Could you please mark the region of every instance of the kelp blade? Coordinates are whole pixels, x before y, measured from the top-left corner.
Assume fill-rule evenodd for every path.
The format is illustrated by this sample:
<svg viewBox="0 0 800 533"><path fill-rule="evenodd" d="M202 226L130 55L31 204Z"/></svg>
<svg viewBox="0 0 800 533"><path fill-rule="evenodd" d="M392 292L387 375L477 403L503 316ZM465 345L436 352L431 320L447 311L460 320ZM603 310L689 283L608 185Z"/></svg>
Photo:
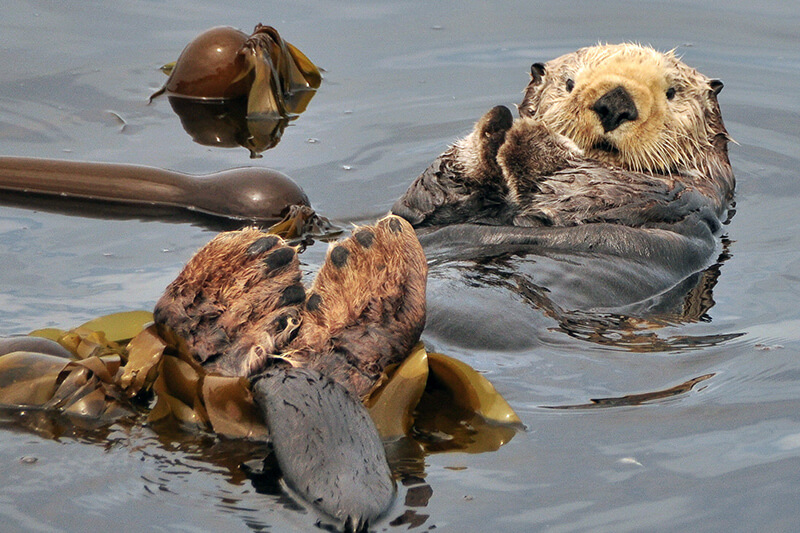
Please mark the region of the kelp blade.
<svg viewBox="0 0 800 533"><path fill-rule="evenodd" d="M391 439L407 436L413 424L413 413L424 391L428 376L428 363L427 354L422 343L418 343L407 358L398 366L387 381L378 389L371 394L366 403L370 415L383 439Z"/></svg>
<svg viewBox="0 0 800 533"><path fill-rule="evenodd" d="M478 414L487 420L504 424L521 424L521 420L511 407L488 380L468 365L454 358L437 353L428 352L428 362L432 373L444 384L449 388L456 403L462 407Z"/></svg>
<svg viewBox="0 0 800 533"><path fill-rule="evenodd" d="M108 340L114 342L122 342L133 338L141 332L147 324L153 321L153 316L152 312L140 310L109 314L89 321L80 326L80 327L97 331L102 331Z"/></svg>

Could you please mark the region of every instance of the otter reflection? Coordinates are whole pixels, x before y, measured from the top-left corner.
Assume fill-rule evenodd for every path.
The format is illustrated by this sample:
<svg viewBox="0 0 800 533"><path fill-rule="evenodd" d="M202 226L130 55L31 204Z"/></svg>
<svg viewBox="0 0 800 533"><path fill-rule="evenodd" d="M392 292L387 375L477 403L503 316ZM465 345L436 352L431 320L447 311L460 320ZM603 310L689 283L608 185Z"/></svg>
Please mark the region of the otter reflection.
<svg viewBox="0 0 800 533"><path fill-rule="evenodd" d="M437 234L421 237L430 262L426 336L453 344L497 350L518 350L540 345L549 332L558 332L597 344L641 353L669 351L713 346L739 336L739 333L706 335L664 335L661 331L664 327L710 321L709 312L714 305L713 292L725 261L730 257L728 240L724 239L716 262L702 270L685 272L679 265L664 265L656 258L649 260L604 254L587 254L543 249L535 245L499 245L483 249L484 255L479 255L473 247L451 241L444 245Z"/></svg>

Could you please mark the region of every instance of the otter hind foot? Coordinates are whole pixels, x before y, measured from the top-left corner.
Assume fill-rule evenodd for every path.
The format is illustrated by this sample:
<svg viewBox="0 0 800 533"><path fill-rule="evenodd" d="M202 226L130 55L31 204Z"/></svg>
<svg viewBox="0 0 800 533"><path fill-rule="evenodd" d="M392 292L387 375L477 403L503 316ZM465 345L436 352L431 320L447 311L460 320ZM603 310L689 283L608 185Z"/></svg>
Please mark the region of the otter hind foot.
<svg viewBox="0 0 800 533"><path fill-rule="evenodd" d="M422 249L411 225L400 217L389 215L374 225L356 229L351 237L333 245L309 292L303 316L303 325L290 348L309 357L307 364L349 387L355 394L362 396L369 391L388 364L402 360L418 340L425 322L425 293L427 266Z"/></svg>
<svg viewBox="0 0 800 533"><path fill-rule="evenodd" d="M305 305L305 290L302 284L296 250L274 235L269 235L255 228L220 234L194 255L181 273L168 287L156 306L154 314L157 323L171 328L187 345L188 349L198 361L208 368L226 375L247 376L259 371L270 356L280 352L294 337L301 321L301 310Z"/></svg>

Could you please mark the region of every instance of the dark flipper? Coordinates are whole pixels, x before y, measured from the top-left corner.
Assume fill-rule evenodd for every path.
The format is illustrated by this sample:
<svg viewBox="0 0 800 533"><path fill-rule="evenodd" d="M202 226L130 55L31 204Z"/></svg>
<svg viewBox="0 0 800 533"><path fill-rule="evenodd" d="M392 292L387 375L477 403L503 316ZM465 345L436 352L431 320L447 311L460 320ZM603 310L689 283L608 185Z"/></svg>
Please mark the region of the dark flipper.
<svg viewBox="0 0 800 533"><path fill-rule="evenodd" d="M254 397L263 412L272 437L273 448L286 483L303 498L328 515L349 531L361 531L385 513L392 504L396 490L380 437L364 406L342 386L311 369L290 368L272 370L257 378L253 387Z"/></svg>

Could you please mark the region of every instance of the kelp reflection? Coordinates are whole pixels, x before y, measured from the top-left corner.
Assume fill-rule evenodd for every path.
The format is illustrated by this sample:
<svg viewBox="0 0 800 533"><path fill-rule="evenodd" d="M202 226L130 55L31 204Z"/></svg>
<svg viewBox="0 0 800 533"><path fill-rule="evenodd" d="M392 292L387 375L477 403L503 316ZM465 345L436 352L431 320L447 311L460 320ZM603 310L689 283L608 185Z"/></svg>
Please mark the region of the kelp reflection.
<svg viewBox="0 0 800 533"><path fill-rule="evenodd" d="M260 157L260 153L275 146L279 141L287 124L306 109L322 79L319 69L300 51L281 37L275 28L258 24L251 36L230 27L216 27L202 33L186 46L175 63L164 68L170 74L167 83L150 98L166 93L169 97L170 105L179 117L186 132L199 144L222 147L241 146L248 149L252 158Z"/></svg>
<svg viewBox="0 0 800 533"><path fill-rule="evenodd" d="M220 101L206 101L170 96L168 100L173 110L178 116L185 131L192 137L193 141L201 145L225 148L232 147L243 147L249 150L252 158L260 157L260 153L277 145L286 127L294 117L280 116L248 117L246 97Z"/></svg>

